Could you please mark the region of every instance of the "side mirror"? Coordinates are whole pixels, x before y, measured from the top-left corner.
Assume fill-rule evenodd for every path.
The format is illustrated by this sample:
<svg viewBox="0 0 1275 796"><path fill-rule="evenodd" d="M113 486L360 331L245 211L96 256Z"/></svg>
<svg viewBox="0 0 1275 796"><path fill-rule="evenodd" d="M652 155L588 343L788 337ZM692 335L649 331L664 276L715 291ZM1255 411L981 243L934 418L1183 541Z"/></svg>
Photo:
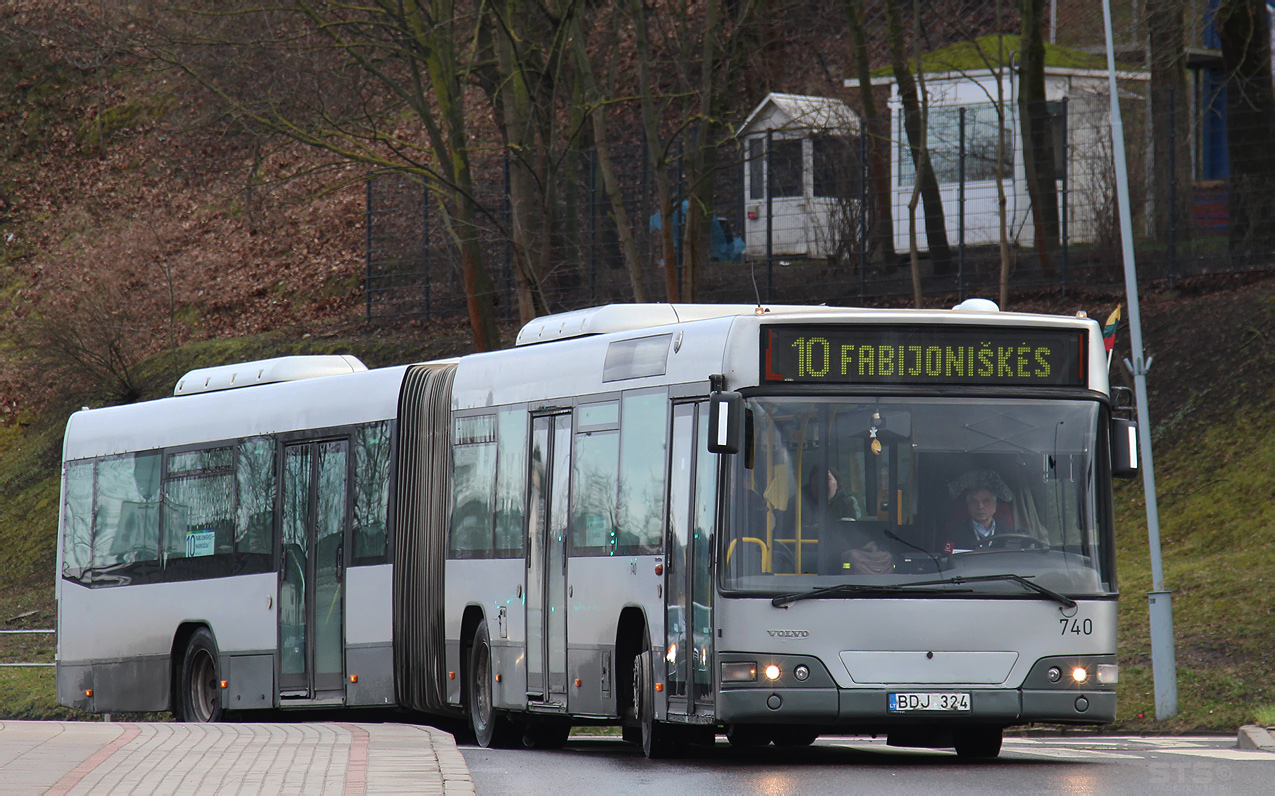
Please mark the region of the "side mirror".
<svg viewBox="0 0 1275 796"><path fill-rule="evenodd" d="M743 396L736 392L715 392L710 394L709 414L707 434L708 438L708 451L712 453L734 454L740 452L743 421Z"/></svg>
<svg viewBox="0 0 1275 796"><path fill-rule="evenodd" d="M1111 423L1111 452L1112 476L1119 478L1135 478L1139 472L1138 428L1135 421L1122 419L1113 419Z"/></svg>

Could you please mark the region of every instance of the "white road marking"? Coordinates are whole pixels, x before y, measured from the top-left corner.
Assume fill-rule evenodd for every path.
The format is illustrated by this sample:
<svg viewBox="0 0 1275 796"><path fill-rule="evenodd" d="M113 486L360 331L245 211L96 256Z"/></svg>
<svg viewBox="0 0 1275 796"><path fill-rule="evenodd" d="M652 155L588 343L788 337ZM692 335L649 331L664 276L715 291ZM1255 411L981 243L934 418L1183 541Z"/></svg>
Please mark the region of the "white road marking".
<svg viewBox="0 0 1275 796"><path fill-rule="evenodd" d="M1231 749L1178 749L1167 748L1159 750L1166 753L1227 760L1275 763L1275 754L1263 751Z"/></svg>

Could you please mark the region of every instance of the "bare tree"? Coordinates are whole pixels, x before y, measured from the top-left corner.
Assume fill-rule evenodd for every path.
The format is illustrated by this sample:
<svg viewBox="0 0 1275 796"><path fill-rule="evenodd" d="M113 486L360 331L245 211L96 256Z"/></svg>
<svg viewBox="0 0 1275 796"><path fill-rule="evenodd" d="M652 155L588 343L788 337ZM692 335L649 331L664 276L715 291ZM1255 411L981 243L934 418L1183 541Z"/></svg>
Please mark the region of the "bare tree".
<svg viewBox="0 0 1275 796"><path fill-rule="evenodd" d="M893 222L890 198L890 126L888 114L878 108L871 84L871 70L868 49L868 38L863 19L862 0L841 0L852 41L852 52L855 72L858 82L863 119L861 134L866 136L865 161L861 166L872 187L864 193L868 196L869 229L867 242L886 263L894 259Z"/></svg>
<svg viewBox="0 0 1275 796"><path fill-rule="evenodd" d="M1022 30L1019 76L1020 119L1025 177L1031 202L1034 232L1033 237L1043 273L1052 277L1052 257L1059 244L1059 212L1056 168L1052 129L1045 87L1045 50L1043 36L1044 14L1044 0L1021 0L1020 11Z"/></svg>
<svg viewBox="0 0 1275 796"><path fill-rule="evenodd" d="M1259 0L1224 0L1217 13L1217 23L1227 81L1227 147L1230 165L1229 230L1229 247L1232 260L1243 261L1268 254L1275 242L1275 160L1270 151L1271 142L1275 137L1275 97L1272 90L1270 23L1265 4Z"/></svg>
<svg viewBox="0 0 1275 796"><path fill-rule="evenodd" d="M708 1L683 0L662 4L658 16L641 0L629 0L628 5L637 53L638 88L643 126L656 193L657 211L662 219L660 243L666 295L670 301L694 301L699 266L708 260L707 218L712 219L714 182L718 172L721 148L733 142L727 116L745 69L746 55L755 39L760 0ZM669 174L674 143L681 141L688 191L682 241L675 240L673 187ZM666 74L653 71L658 52L670 67ZM684 256L680 280L677 272L678 246Z"/></svg>
<svg viewBox="0 0 1275 796"><path fill-rule="evenodd" d="M907 65L908 59L899 6L900 0L886 0L887 34L891 65L898 88L902 107L903 121L915 174L916 193L923 206L928 249L936 273L948 273L951 269L951 253L939 186L929 156L928 143L926 139L923 98L918 91L916 79Z"/></svg>
<svg viewBox="0 0 1275 796"><path fill-rule="evenodd" d="M1192 236L1192 206L1191 155L1189 133L1190 103L1187 89L1184 4L1181 0L1148 0L1148 47L1151 76L1150 99L1153 167L1148 170L1152 207L1148 219L1152 225L1151 233L1156 239L1168 243L1171 231L1176 243L1187 243Z"/></svg>
<svg viewBox="0 0 1275 796"><path fill-rule="evenodd" d="M477 52L473 44L483 19L455 0L403 4L384 0L357 6L302 1L284 6L202 0L182 4L153 0L135 6L133 47L141 54L177 68L205 89L236 117L329 154L338 162L364 164L375 170L398 171L422 177L446 211L448 230L459 254L472 334L479 351L501 346L494 311L494 286L479 249L479 218L489 212L477 200L471 161L468 107ZM418 124L403 124L405 116Z"/></svg>
<svg viewBox="0 0 1275 796"><path fill-rule="evenodd" d="M600 23L601 33L597 48L601 58L601 82L597 78L579 16L575 17L577 30L572 34L573 52L585 105L584 109L589 119L599 167L634 301L644 303L648 298L639 252L612 155L609 115L618 101L614 99L619 59L615 57L619 42L619 27L626 17L613 6Z"/></svg>

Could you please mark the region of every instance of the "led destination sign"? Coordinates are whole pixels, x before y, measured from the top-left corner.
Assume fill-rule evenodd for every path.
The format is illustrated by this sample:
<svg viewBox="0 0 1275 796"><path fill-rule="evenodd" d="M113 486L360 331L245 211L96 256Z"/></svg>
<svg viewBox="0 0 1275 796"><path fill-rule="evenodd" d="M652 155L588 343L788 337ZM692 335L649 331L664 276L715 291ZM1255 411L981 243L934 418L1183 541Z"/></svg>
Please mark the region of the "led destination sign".
<svg viewBox="0 0 1275 796"><path fill-rule="evenodd" d="M763 382L787 382L861 384L925 384L1080 387L1086 384L1085 331L1066 329L1029 329L952 326L937 327L768 325L762 329L761 368Z"/></svg>

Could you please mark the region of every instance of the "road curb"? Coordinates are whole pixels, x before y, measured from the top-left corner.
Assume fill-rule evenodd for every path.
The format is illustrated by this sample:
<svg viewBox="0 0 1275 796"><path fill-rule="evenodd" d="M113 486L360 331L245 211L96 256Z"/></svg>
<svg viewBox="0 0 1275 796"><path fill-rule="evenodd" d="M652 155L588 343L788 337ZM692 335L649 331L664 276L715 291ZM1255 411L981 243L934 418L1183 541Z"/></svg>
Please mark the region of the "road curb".
<svg viewBox="0 0 1275 796"><path fill-rule="evenodd" d="M1242 750L1262 751L1275 753L1275 738L1263 727L1256 725L1245 725L1239 728L1237 740L1237 747Z"/></svg>
<svg viewBox="0 0 1275 796"><path fill-rule="evenodd" d="M449 796L473 796L476 791L467 763L458 748L453 735L439 729L424 726L420 727L431 736L431 741L439 766L443 781L444 795Z"/></svg>

